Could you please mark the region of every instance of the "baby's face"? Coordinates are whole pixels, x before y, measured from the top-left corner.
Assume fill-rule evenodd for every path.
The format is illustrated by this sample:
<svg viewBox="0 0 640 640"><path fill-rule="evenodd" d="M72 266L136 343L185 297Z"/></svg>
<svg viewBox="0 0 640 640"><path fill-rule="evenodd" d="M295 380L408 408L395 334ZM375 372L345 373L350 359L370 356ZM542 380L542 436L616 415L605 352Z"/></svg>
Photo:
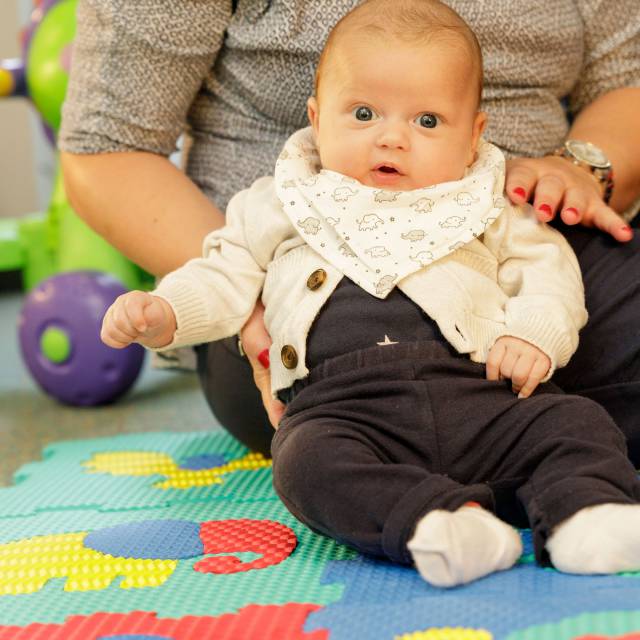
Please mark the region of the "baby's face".
<svg viewBox="0 0 640 640"><path fill-rule="evenodd" d="M410 190L462 178L466 167L474 162L477 143L485 122L485 114L477 112L477 92L473 75L459 48L443 43L411 45L406 43L380 44L366 40L354 46L352 37L350 42L338 43L321 81L318 102L314 97L309 100L309 117L314 129L323 167L354 178L365 185L390 190Z"/></svg>

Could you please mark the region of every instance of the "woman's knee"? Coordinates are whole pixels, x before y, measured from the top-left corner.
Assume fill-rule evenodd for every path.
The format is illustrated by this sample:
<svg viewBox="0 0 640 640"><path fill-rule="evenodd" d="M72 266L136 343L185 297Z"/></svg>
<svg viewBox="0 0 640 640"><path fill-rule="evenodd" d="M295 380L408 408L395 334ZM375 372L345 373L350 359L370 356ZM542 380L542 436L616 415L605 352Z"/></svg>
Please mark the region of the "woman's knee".
<svg viewBox="0 0 640 640"><path fill-rule="evenodd" d="M199 378L207 402L213 414L226 430L251 450L269 455L271 441L274 432L262 403L261 396L254 383L251 368L247 359L240 356L235 346L235 338L201 345L197 349Z"/></svg>

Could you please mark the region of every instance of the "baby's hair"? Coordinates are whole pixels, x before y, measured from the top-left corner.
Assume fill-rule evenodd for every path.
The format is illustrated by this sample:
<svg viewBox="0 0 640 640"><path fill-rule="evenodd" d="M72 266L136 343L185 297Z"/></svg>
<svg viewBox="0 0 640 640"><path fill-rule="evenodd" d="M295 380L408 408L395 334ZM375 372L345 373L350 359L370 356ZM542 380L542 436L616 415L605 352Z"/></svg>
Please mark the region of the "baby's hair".
<svg viewBox="0 0 640 640"><path fill-rule="evenodd" d="M344 16L332 29L320 57L315 76L315 95L318 96L320 81L336 44L344 34L351 33L375 39L383 43L390 38L413 44L426 44L432 42L444 42L454 45L462 45L478 85L477 102L479 106L482 95L483 77L483 66L481 49L475 34L464 20L452 9L439 0L365 0L361 4Z"/></svg>

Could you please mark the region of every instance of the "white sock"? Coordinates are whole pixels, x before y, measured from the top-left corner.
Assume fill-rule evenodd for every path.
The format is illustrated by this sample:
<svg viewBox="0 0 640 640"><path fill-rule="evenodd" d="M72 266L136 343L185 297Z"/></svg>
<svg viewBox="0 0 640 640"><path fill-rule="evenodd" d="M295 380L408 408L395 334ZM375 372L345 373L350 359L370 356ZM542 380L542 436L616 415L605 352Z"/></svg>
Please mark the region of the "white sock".
<svg viewBox="0 0 640 640"><path fill-rule="evenodd" d="M550 554L553 565L562 572L578 574L607 574L625 571L640 571L640 505L607 503L582 509L555 527L545 546Z"/></svg>
<svg viewBox="0 0 640 640"><path fill-rule="evenodd" d="M511 568L522 553L522 544L517 531L480 506L464 506L453 512L441 510L431 511L419 521L413 536L407 544L419 572L426 581L435 586L448 587L467 583L493 572Z"/></svg>

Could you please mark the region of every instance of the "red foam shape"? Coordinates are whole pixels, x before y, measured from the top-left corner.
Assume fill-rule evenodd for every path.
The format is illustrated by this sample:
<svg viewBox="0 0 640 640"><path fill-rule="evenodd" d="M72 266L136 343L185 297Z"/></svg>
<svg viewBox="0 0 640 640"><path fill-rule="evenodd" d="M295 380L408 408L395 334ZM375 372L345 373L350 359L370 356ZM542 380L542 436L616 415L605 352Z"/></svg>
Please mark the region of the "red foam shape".
<svg viewBox="0 0 640 640"><path fill-rule="evenodd" d="M204 553L243 552L253 552L262 554L262 557L249 562L243 562L235 556L218 556L205 558L194 565L194 569L204 573L227 574L264 568L280 563L292 553L297 544L296 535L290 528L276 521L262 520L239 519L237 520L209 521L201 523L200 536L204 546Z"/></svg>
<svg viewBox="0 0 640 640"><path fill-rule="evenodd" d="M640 632L635 631L628 634L617 636L590 635L580 636L573 639L575 640L640 640Z"/></svg>
<svg viewBox="0 0 640 640"><path fill-rule="evenodd" d="M329 630L321 629L306 633L302 629L308 614L322 607L315 604L290 603L283 605L249 605L234 613L229 613L214 617L208 616L187 616L177 619L158 619L155 612L107 613L96 613L89 616L70 616L64 624L46 624L34 623L25 627L11 626L0 626L0 640L96 640L102 636L120 634L154 634L177 640L270 640L329 640Z"/></svg>

